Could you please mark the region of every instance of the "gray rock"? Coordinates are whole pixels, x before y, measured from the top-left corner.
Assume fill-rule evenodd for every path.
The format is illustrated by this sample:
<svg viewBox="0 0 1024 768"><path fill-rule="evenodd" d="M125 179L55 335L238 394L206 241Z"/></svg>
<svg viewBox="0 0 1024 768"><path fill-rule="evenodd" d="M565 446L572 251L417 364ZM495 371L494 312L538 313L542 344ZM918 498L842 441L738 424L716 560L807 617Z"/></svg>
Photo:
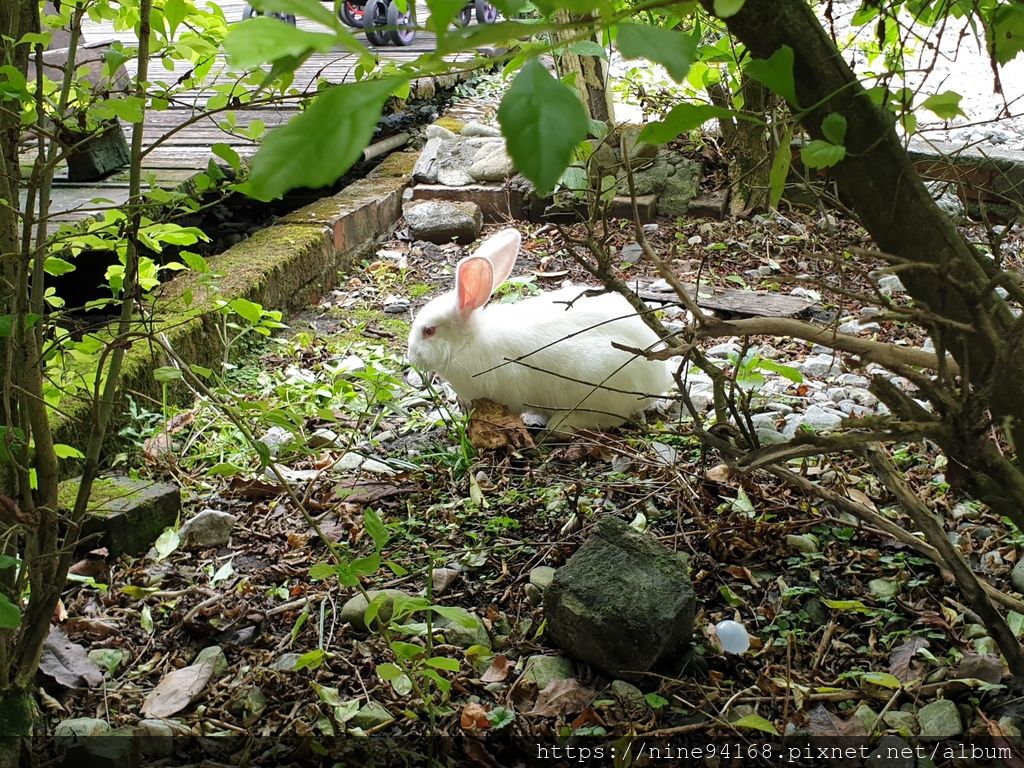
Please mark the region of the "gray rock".
<svg viewBox="0 0 1024 768"><path fill-rule="evenodd" d="M367 458L362 463L360 467L363 471L369 472L374 474L387 475L396 475L397 471L384 462L371 458Z"/></svg>
<svg viewBox="0 0 1024 768"><path fill-rule="evenodd" d="M955 676L962 679L967 678L977 679L992 684L997 684L1001 682L1003 674L1003 664L998 656L992 655L965 654L958 665Z"/></svg>
<svg viewBox="0 0 1024 768"><path fill-rule="evenodd" d="M738 354L739 348L737 343L733 341L726 341L711 347L705 353L708 357L725 358Z"/></svg>
<svg viewBox="0 0 1024 768"><path fill-rule="evenodd" d="M81 530L81 538L90 538L89 548L106 547L112 558L124 553L136 555L144 554L166 528L175 525L181 510L180 488L173 484L115 476L98 478L94 483L86 517ZM59 499L73 499L78 490L79 478L60 483Z"/></svg>
<svg viewBox="0 0 1024 768"><path fill-rule="evenodd" d="M1020 593L1024 593L1024 557L1021 557L1014 566L1010 574L1010 581L1013 588Z"/></svg>
<svg viewBox="0 0 1024 768"><path fill-rule="evenodd" d="M888 600L897 596L900 591L900 584L896 580L887 578L877 578L869 581L867 586L871 595L877 599L882 600Z"/></svg>
<svg viewBox="0 0 1024 768"><path fill-rule="evenodd" d="M445 140L440 137L435 137L428 140L421 151L413 170L413 178L415 182L433 184L438 181L438 154Z"/></svg>
<svg viewBox="0 0 1024 768"><path fill-rule="evenodd" d="M436 243L447 243L453 240L462 244L472 243L479 236L482 225L482 215L480 207L476 203L468 202L461 203L437 200L414 201L404 206L404 214L410 233L413 238Z"/></svg>
<svg viewBox="0 0 1024 768"><path fill-rule="evenodd" d="M788 441L785 435L774 429L760 427L755 430L756 434L761 445L766 446L780 444Z"/></svg>
<svg viewBox="0 0 1024 768"><path fill-rule="evenodd" d="M465 124L460 134L465 137L501 137L502 135L499 128L490 126L474 121L470 121Z"/></svg>
<svg viewBox="0 0 1024 768"><path fill-rule="evenodd" d="M819 544L816 538L810 534L789 534L785 536L785 542L787 547L795 551L808 554L818 552L819 548Z"/></svg>
<svg viewBox="0 0 1024 768"><path fill-rule="evenodd" d="M202 649L196 656L193 665L206 664L211 664L213 668L213 676L217 677L225 673L228 668L228 663L223 649L219 646L214 645Z"/></svg>
<svg viewBox="0 0 1024 768"><path fill-rule="evenodd" d="M523 672L518 684L530 689L542 690L555 680L564 680L573 678L573 666L571 660L559 655L537 655L527 658Z"/></svg>
<svg viewBox="0 0 1024 768"><path fill-rule="evenodd" d="M468 167L464 168L456 165L443 165L438 169L437 182L440 184L452 187L459 187L468 186L474 183L475 179L469 172Z"/></svg>
<svg viewBox="0 0 1024 768"><path fill-rule="evenodd" d="M856 374L848 373L844 373L839 375L837 380L839 384L850 387L865 388L869 386L870 380L866 377Z"/></svg>
<svg viewBox="0 0 1024 768"><path fill-rule="evenodd" d="M484 182L502 182L512 177L516 172L513 160L507 152L503 144L498 144L492 147L484 147L479 150L472 164L468 170L468 174L477 181Z"/></svg>
<svg viewBox="0 0 1024 768"><path fill-rule="evenodd" d="M905 289L900 279L897 275L887 274L879 277L877 283L880 292L885 295L889 296L905 292Z"/></svg>
<svg viewBox="0 0 1024 768"><path fill-rule="evenodd" d="M383 602L378 611L374 621L375 627L379 624L385 624L391 619L393 600L397 597L413 597L399 589L387 589L385 590L369 590L365 596L361 593L356 593L343 604L340 614L341 621L350 623L356 631L364 632L368 630L365 617L369 602L375 600L379 594L384 594Z"/></svg>
<svg viewBox="0 0 1024 768"><path fill-rule="evenodd" d="M955 704L947 699L941 699L930 703L919 710L917 716L920 728L920 734L921 738L944 739L955 737L963 732L963 726L959 712Z"/></svg>
<svg viewBox="0 0 1024 768"><path fill-rule="evenodd" d="M616 676L628 678L627 672L644 672L680 653L692 641L695 598L684 559L651 538L634 530L618 518L604 518L598 522L592 535L557 573L545 596L544 604L549 636L554 642L574 656Z"/></svg>
<svg viewBox="0 0 1024 768"><path fill-rule="evenodd" d="M623 680L614 680L609 687L609 691L614 698L624 707L631 711L638 711L648 709L647 703L641 690L632 684Z"/></svg>
<svg viewBox="0 0 1024 768"><path fill-rule="evenodd" d="M237 520L235 515L218 510L210 509L204 509L184 523L179 531L179 537L183 547L187 549L198 550L222 546L228 543L232 529Z"/></svg>
<svg viewBox="0 0 1024 768"><path fill-rule="evenodd" d="M432 594L437 595L441 595L445 593L459 577L459 571L451 568L433 568L431 576L431 582Z"/></svg>
<svg viewBox="0 0 1024 768"><path fill-rule="evenodd" d="M644 253L642 248L637 242L630 242L623 246L618 256L624 261L634 264L638 262Z"/></svg>
<svg viewBox="0 0 1024 768"><path fill-rule="evenodd" d="M629 124L622 127L620 134L620 154L624 162L628 160L631 170L635 170L653 161L658 153L658 146L649 144L645 142L638 142L638 136L642 129L640 125Z"/></svg>
<svg viewBox="0 0 1024 768"><path fill-rule="evenodd" d="M425 136L429 139L427 140L436 138L448 140L456 140L459 136L443 126L435 124L431 124L426 127L425 132Z"/></svg>
<svg viewBox="0 0 1024 768"><path fill-rule="evenodd" d="M287 672L291 672L295 671L295 667L302 654L290 652L281 655L271 663L269 668L274 671Z"/></svg>
<svg viewBox="0 0 1024 768"><path fill-rule="evenodd" d="M816 432L824 432L833 430L840 426L843 416L842 412L838 412L814 404L803 413L795 413L787 416L783 434L790 438L803 428L808 428Z"/></svg>
<svg viewBox="0 0 1024 768"><path fill-rule="evenodd" d="M106 721L101 719L88 717L81 717L64 720L58 723L55 728L53 734L56 739L79 740L89 737L98 736L110 733L112 729Z"/></svg>
<svg viewBox="0 0 1024 768"><path fill-rule="evenodd" d="M673 173L667 178L663 189L658 196L658 215L672 217L684 216L688 211L690 202L698 196L702 169L700 164L681 156L676 156Z"/></svg>
<svg viewBox="0 0 1024 768"><path fill-rule="evenodd" d="M795 366L805 375L810 377L821 378L838 375L841 370L836 356L831 354L820 354L811 356Z"/></svg>
<svg viewBox="0 0 1024 768"><path fill-rule="evenodd" d="M353 726L364 729L369 729L389 723L393 721L394 717L390 711L382 705L372 700L362 706L349 722Z"/></svg>
<svg viewBox="0 0 1024 768"><path fill-rule="evenodd" d="M529 577L529 582L541 590L546 590L554 580L556 572L555 568L548 566L538 566L530 570Z"/></svg>
<svg viewBox="0 0 1024 768"><path fill-rule="evenodd" d="M449 608L449 611L453 611L458 615L459 619L452 619L448 616L438 616L435 622L435 626L442 631L445 641L460 648L468 648L475 645L491 648L490 637L480 618L468 610L457 608Z"/></svg>
<svg viewBox="0 0 1024 768"><path fill-rule="evenodd" d="M908 736L915 734L917 720L913 712L909 712L900 710L891 710L883 715L882 719L886 726L899 731L903 735Z"/></svg>
<svg viewBox="0 0 1024 768"><path fill-rule="evenodd" d="M865 762L866 768L913 768L917 765L914 748L905 740L897 736L891 735L884 735L879 740Z"/></svg>
<svg viewBox="0 0 1024 768"><path fill-rule="evenodd" d="M278 456L282 448L293 442L294 438L293 434L288 430L278 426L273 426L259 439L267 448L272 457Z"/></svg>
<svg viewBox="0 0 1024 768"><path fill-rule="evenodd" d="M135 736L141 751L145 756L156 759L171 757L175 751L174 743L175 738L184 739L191 735L190 729L182 724L172 720L152 719L144 719L135 724Z"/></svg>
<svg viewBox="0 0 1024 768"><path fill-rule="evenodd" d="M307 442L308 446L313 449L323 448L324 447L337 445L339 437L337 433L332 430L325 428L319 428L310 437Z"/></svg>

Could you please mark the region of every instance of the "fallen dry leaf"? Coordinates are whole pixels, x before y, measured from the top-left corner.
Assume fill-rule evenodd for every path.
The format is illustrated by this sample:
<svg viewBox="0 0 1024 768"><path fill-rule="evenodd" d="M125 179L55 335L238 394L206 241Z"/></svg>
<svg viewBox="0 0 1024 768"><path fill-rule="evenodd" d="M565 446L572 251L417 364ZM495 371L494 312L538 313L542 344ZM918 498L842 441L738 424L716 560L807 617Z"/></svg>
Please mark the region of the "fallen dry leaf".
<svg viewBox="0 0 1024 768"><path fill-rule="evenodd" d="M490 728L490 722L487 716L488 710L482 704L471 702L462 709L460 717L460 725L463 730L473 730Z"/></svg>
<svg viewBox="0 0 1024 768"><path fill-rule="evenodd" d="M409 493L415 489L411 486L399 486L389 483L370 480L352 480L337 484L334 489L334 498L350 503L357 504L373 503L389 497Z"/></svg>
<svg viewBox="0 0 1024 768"><path fill-rule="evenodd" d="M75 617L67 620L64 624L64 628L70 633L85 635L94 638L105 638L119 635L121 631L117 625L96 619L83 617Z"/></svg>
<svg viewBox="0 0 1024 768"><path fill-rule="evenodd" d="M845 720L828 711L821 703L809 712L807 730L811 736L867 736L867 730L860 718L854 715Z"/></svg>
<svg viewBox="0 0 1024 768"><path fill-rule="evenodd" d="M872 511L877 512L877 508L872 500L863 492L856 488L847 488L847 496L852 500L866 507Z"/></svg>
<svg viewBox="0 0 1024 768"><path fill-rule="evenodd" d="M146 717L157 718L167 718L187 707L205 688L213 674L214 668L213 663L199 663L172 671L166 675L146 698L143 704L142 711Z"/></svg>
<svg viewBox="0 0 1024 768"><path fill-rule="evenodd" d="M51 626L45 641L39 663L39 670L62 686L68 688L75 688L83 686L97 686L102 683L103 674L99 667L90 659L84 647L71 641L60 626Z"/></svg>
<svg viewBox="0 0 1024 768"><path fill-rule="evenodd" d="M571 678L551 681L539 694L533 709L525 714L538 716L553 717L581 712L592 702L596 695L595 691Z"/></svg>
<svg viewBox="0 0 1024 768"><path fill-rule="evenodd" d="M496 450L502 448L520 449L533 447L534 442L520 416L512 413L505 406L486 399L473 400L471 414L467 429L467 435L472 446L478 450Z"/></svg>
<svg viewBox="0 0 1024 768"><path fill-rule="evenodd" d="M167 432L160 432L154 436L145 440L143 444L143 456L146 462L151 463L157 463L171 456L173 452L173 438Z"/></svg>
<svg viewBox="0 0 1024 768"><path fill-rule="evenodd" d="M705 473L705 479L711 482L715 482L720 484L724 484L728 482L732 474L731 470L726 464L722 463L708 469Z"/></svg>
<svg viewBox="0 0 1024 768"><path fill-rule="evenodd" d="M498 682L502 682L506 680L510 672L516 665L503 654L498 654L493 660L488 668L481 677L481 681L487 683Z"/></svg>
<svg viewBox="0 0 1024 768"><path fill-rule="evenodd" d="M889 661L891 673L904 684L921 677L920 665L915 663L915 656L918 649L930 647L927 638L913 636L906 642L892 650Z"/></svg>

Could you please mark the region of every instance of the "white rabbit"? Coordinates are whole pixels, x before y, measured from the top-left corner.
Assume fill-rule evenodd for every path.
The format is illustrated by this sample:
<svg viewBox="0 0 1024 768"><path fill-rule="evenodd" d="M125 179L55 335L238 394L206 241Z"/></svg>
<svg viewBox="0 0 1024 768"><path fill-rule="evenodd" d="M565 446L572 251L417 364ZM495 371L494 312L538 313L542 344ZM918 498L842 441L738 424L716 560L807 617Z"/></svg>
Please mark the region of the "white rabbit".
<svg viewBox="0 0 1024 768"><path fill-rule="evenodd" d="M549 431L615 427L648 406L671 386L672 377L667 363L634 356L611 346L613 341L644 350L658 344L658 338L623 297L615 292L587 298L582 287L563 288L510 304L486 305L494 289L511 274L522 240L517 230L505 229L486 240L474 253L457 264L454 290L430 301L415 318L409 338L408 358L416 367L442 375L466 404L481 397L497 401L516 413L531 412L547 416Z"/></svg>

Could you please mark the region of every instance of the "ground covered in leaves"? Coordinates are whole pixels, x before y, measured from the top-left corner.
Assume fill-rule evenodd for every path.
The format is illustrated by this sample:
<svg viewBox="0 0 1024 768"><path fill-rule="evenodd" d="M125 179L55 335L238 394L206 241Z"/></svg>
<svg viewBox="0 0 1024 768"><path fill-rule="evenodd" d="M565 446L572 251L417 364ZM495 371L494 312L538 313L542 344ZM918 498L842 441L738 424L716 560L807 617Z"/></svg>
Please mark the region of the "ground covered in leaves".
<svg viewBox="0 0 1024 768"><path fill-rule="evenodd" d="M823 736L1019 735L1023 717L993 643L946 576L906 544L762 473L734 476L694 439L689 421L669 404L641 425L537 447L528 440L478 449L443 385L426 383L403 359L411 312L447 285L460 248L407 242L403 230L319 307L264 344L240 349L220 391L235 416L265 443L278 471L267 470L237 427L204 395L181 407L135 404L119 469L180 483L186 498L183 520L210 508L236 517L226 544L204 548L185 535L165 534L149 556L87 563L64 601L63 631L104 673L90 684L44 679L51 722L91 715L117 727L156 717L213 740L194 749L227 764L239 760L238 736L251 736L276 765L305 764L326 753L348 765L425 765L430 755L450 765L505 766L531 762L540 747L592 747L630 737L756 745L766 736L797 732ZM674 665L627 685L580 664L544 659L559 654L546 637L540 595L546 567L560 567L604 516L616 516L688 556L698 603L694 647ZM855 225L820 211L792 210L781 215L732 221L657 222L647 237L688 282L804 294L819 300L812 314L819 323L878 323L858 332L919 347L926 341L885 316L886 305L906 300L900 290L880 289L869 241ZM900 468L935 509L971 565L1004 592L1024 591L1024 578L1010 580L1023 537L1003 520L951 490L944 458L929 445L910 445L896 453ZM556 228L523 226L525 254L506 298L582 278ZM865 465L837 458L796 460L793 470L909 529ZM799 411L816 386L812 372L765 385L765 370L751 372L754 402L782 401ZM625 277L651 277L625 223L607 236ZM723 655L711 627L727 618L743 623L753 643L745 655ZM815 351L803 343L768 340L758 354L795 369ZM372 590L400 590L375 618L349 603L355 581ZM402 597L424 596L445 612L414 611L401 624ZM1004 235L1003 251L1016 260L1020 235L975 228L980 243ZM726 348L716 359L727 371L744 367ZM334 565L323 539L333 543L345 566ZM1010 612L1013 629L1024 631L1024 615Z"/></svg>

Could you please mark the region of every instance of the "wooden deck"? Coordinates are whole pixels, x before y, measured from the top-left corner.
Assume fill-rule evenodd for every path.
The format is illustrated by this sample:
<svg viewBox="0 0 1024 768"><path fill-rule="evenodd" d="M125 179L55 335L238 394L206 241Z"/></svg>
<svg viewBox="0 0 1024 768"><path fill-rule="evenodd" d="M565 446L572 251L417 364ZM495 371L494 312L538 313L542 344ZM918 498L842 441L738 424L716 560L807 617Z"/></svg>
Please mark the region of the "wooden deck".
<svg viewBox="0 0 1024 768"><path fill-rule="evenodd" d="M166 110L146 112L144 141L146 149L143 178L155 178L159 186L174 187L207 167L212 156L210 146L219 142L229 143L243 158L252 155L259 145L239 135L225 132L218 124L224 115L203 117L185 127L180 127L196 118L212 91L211 87L224 75L225 63L221 59L214 67L204 88L186 92L179 103ZM94 214L98 207L124 203L128 196L127 171L122 171L97 182L77 183L69 181L65 169L59 169L53 186L50 228L55 228L62 222L78 220ZM312 89L320 79L336 84L352 80L357 57L340 49L310 57L296 72L294 87L299 90ZM419 30L413 45L407 47L389 46L373 47L357 29L357 36L384 61L408 62L434 49L436 36ZM285 122L298 111L297 102L234 111L238 126L245 126L254 120L262 120L268 129ZM83 30L87 45L116 40L135 45L133 32L117 32L110 26L87 22ZM166 69L161 61L151 61L151 81L172 84L190 69L190 62L177 62L173 71ZM229 23L241 20L245 4L242 0L221 0L212 4L219 5ZM417 16L420 26L429 13L425 3L418 2ZM323 31L321 27L300 19L299 27ZM154 143L177 128L176 132L154 147ZM130 60L125 66L133 75L135 62ZM131 137L131 125L124 125L125 135Z"/></svg>

